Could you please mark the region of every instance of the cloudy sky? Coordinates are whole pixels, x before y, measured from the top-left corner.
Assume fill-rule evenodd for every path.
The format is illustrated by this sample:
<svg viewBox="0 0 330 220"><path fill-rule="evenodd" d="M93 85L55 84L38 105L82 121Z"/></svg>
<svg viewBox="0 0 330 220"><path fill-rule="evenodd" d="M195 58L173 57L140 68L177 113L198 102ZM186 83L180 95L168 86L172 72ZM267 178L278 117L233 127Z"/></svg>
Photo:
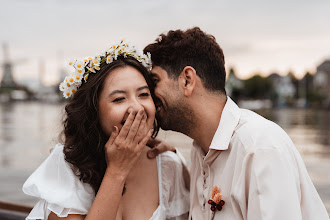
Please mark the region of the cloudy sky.
<svg viewBox="0 0 330 220"><path fill-rule="evenodd" d="M107 0L92 1L82 0L0 0L0 43L7 43L9 47L9 58L15 63L14 70L15 79L20 81L36 79L40 72L46 72L43 81L48 84L58 82L60 69L66 68L66 62L72 58L81 58L91 55L95 55L108 48L111 42L115 42L123 37L142 49L149 43L155 40L160 33L164 33L171 29L185 29L196 26L216 37L217 41L224 50L227 68L234 67L239 78L246 78L255 73L266 75L275 72L285 75L292 70L300 79L307 71L314 72L316 66L326 59L330 59L330 0L240 0L220 0L216 1L208 0L167 0L162 2L155 0L127 0L123 1ZM1 47L0 56L0 63L5 59ZM0 79L4 71L0 70Z"/></svg>

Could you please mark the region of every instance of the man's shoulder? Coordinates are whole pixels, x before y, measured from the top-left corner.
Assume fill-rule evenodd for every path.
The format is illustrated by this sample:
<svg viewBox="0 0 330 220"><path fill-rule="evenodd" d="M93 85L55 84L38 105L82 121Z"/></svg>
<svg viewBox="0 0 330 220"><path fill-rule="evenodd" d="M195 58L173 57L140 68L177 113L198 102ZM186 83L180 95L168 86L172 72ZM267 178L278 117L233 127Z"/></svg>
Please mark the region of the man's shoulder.
<svg viewBox="0 0 330 220"><path fill-rule="evenodd" d="M287 143L291 142L291 140L284 130L280 126L275 123L252 111L244 109L241 109L241 117L239 122L236 128L233 136L233 140L235 140L245 147L245 149L250 151L250 150L254 151L258 148L276 147L280 147Z"/></svg>

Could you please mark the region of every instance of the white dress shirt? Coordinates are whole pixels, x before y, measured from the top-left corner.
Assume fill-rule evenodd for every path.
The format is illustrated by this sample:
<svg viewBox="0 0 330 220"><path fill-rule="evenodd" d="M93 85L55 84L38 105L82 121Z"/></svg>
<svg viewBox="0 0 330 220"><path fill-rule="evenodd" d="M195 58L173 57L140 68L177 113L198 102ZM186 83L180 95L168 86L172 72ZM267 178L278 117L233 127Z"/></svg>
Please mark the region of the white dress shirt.
<svg viewBox="0 0 330 220"><path fill-rule="evenodd" d="M252 220L296 220L300 219L309 220L328 220L329 216L311 180L301 157L288 135L276 124L249 110L241 109L228 97L227 101L221 116L220 122L206 156L200 146L195 141L191 156L191 172L190 219L196 220L211 219L212 215L208 201L211 197L213 187L218 186L225 204L221 211L215 211L214 219L237 220L243 219Z"/></svg>

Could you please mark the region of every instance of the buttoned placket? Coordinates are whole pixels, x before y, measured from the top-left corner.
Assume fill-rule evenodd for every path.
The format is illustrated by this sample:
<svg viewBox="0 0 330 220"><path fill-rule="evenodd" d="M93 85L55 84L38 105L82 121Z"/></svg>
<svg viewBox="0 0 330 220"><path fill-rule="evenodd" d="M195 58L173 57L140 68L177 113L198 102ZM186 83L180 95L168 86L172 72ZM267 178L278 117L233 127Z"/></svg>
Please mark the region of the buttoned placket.
<svg viewBox="0 0 330 220"><path fill-rule="evenodd" d="M204 212L208 211L207 207L205 206L208 204L209 188L210 179L209 178L209 166L207 162L205 160L205 156L203 157L202 166L202 171L201 169L203 180L203 210Z"/></svg>

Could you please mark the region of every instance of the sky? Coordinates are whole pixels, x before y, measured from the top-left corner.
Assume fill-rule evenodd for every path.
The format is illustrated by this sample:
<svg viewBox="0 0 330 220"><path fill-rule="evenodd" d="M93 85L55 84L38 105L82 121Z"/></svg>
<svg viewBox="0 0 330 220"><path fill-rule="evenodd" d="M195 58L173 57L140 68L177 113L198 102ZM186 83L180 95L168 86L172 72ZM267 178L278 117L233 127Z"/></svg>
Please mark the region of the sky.
<svg viewBox="0 0 330 220"><path fill-rule="evenodd" d="M8 58L15 64L13 69L15 79L20 82L29 82L35 80L43 73L42 80L44 84L55 84L59 82L61 72L72 72L66 63L73 58L83 58L87 56L94 56L109 48L111 43L124 38L142 49L148 44L154 41L159 34L176 29L187 29L198 25L202 30L214 36L224 52L227 70L233 67L239 78L245 79L257 73L266 76L275 72L285 76L290 70L300 79L307 71L314 73L317 65L330 58L330 0L324 0L244 0L202 0L168 0L164 1L150 0L127 0L123 1L107 0L5 0L0 0L0 44L7 43L9 50ZM5 58L1 46L0 51L0 63L4 63ZM1 68L0 73L1 80L3 72Z"/></svg>

